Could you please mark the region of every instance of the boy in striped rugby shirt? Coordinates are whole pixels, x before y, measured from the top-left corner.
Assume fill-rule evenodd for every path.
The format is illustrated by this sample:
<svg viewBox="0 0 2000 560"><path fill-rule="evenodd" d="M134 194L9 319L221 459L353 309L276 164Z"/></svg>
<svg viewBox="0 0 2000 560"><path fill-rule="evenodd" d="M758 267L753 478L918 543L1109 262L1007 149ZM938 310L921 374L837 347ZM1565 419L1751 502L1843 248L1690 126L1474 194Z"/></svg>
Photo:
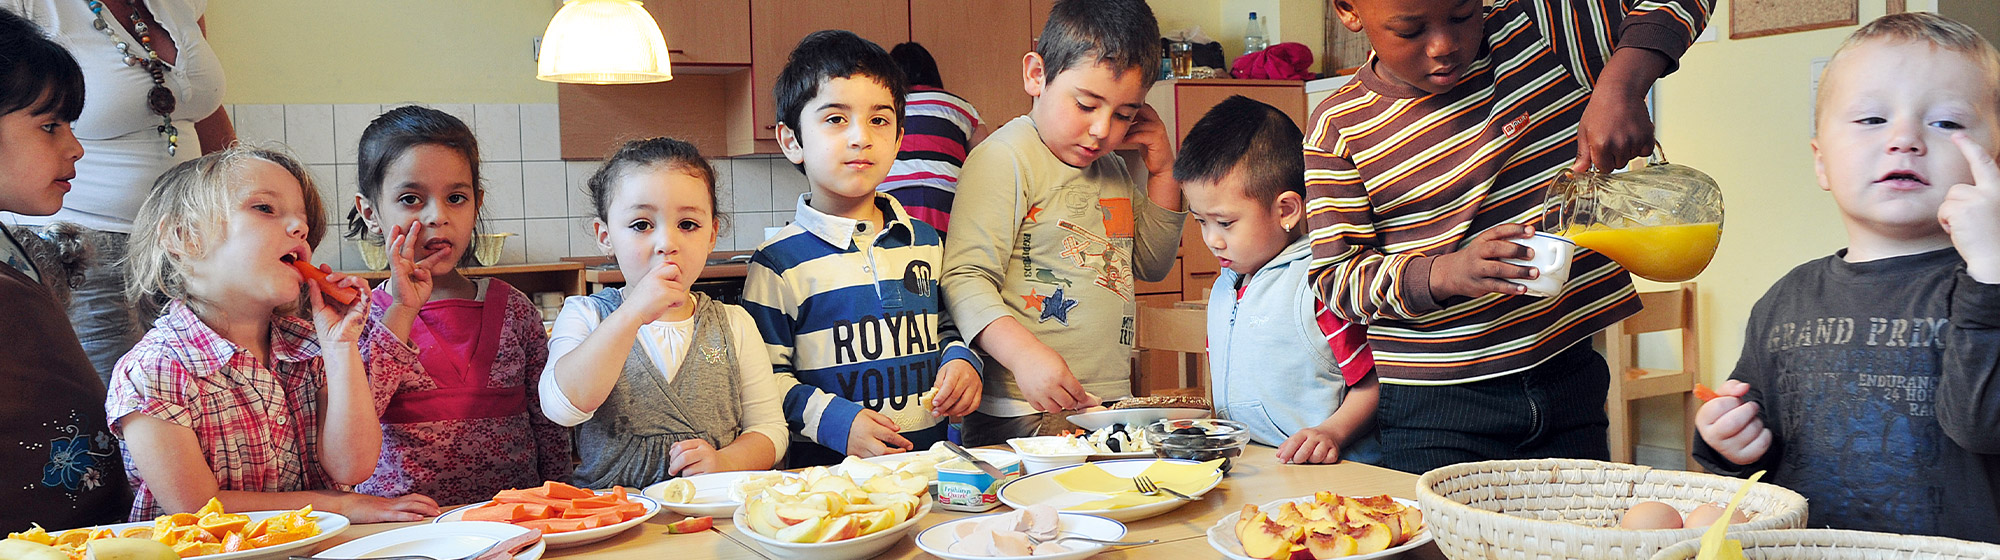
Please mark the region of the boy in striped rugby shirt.
<svg viewBox="0 0 2000 560"><path fill-rule="evenodd" d="M1588 337L1640 308L1624 270L1600 254L1579 250L1560 296L1533 298L1508 279L1531 279L1535 269L1501 262L1530 257L1528 248L1510 241L1530 236L1548 184L1561 169L1613 169L1649 151L1654 141L1644 97L1654 81L1672 70L1710 16L1711 0L1501 0L1485 11L1478 0L1333 0L1333 7L1346 28L1367 34L1376 52L1351 82L1319 105L1305 143L1315 286L1330 308L1344 319L1368 324L1382 387L1378 418L1384 466L1415 472L1463 461L1522 457L1609 458L1603 404L1608 384L1607 364L1587 344Z"/></svg>
<svg viewBox="0 0 2000 560"><path fill-rule="evenodd" d="M780 115L778 135L783 152L807 177L812 191L799 199L794 222L757 248L748 267L742 305L756 319L771 354L773 368L788 388L782 405L795 436L788 464L793 467L838 463L846 455L867 457L928 447L947 436L942 417L969 414L981 399L980 360L961 340L945 313L937 279L944 259L941 238L935 229L911 217L893 197L875 192L897 155L907 85L893 60L880 47L847 31L820 31L799 43L778 78L776 92Z"/></svg>

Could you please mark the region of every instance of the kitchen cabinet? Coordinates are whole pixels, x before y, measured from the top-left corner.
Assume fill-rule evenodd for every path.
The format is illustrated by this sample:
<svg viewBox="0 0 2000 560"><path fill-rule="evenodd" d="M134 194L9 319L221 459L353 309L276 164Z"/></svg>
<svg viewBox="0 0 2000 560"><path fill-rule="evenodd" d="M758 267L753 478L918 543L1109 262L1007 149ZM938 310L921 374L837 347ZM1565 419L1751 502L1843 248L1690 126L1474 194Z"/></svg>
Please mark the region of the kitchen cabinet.
<svg viewBox="0 0 2000 560"><path fill-rule="evenodd" d="M750 0L647 0L642 4L659 25L665 37L677 76L682 65L748 65L752 63L750 24Z"/></svg>
<svg viewBox="0 0 2000 560"><path fill-rule="evenodd" d="M1016 117L1027 113L1032 101L1023 88L1021 69L1023 56L1033 48L1032 36L1039 28L1030 29L1032 2L1025 0L987 0L975 2L960 0L910 0L910 40L923 44L937 62L945 89L968 100L980 114L988 131L994 130ZM1046 17L1046 8L1040 13Z"/></svg>

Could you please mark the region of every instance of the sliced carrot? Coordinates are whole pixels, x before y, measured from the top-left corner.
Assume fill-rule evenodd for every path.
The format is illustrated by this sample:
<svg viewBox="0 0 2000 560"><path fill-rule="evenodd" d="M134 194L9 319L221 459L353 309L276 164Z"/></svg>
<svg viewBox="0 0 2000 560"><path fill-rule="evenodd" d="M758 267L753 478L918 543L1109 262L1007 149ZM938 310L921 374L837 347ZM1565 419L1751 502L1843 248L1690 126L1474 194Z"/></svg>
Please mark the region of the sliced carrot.
<svg viewBox="0 0 2000 560"><path fill-rule="evenodd" d="M546 507L563 508L570 508L569 499L561 499L548 497L534 492L510 493L504 491L495 497L495 501L501 503L524 504L538 504Z"/></svg>
<svg viewBox="0 0 2000 560"><path fill-rule="evenodd" d="M584 529L582 520L568 519L542 519L516 522L515 525L539 530L546 534L552 534L577 531Z"/></svg>
<svg viewBox="0 0 2000 560"><path fill-rule="evenodd" d="M641 516L646 512L645 506L639 503L628 502L614 507L609 510L619 514L621 518L627 520Z"/></svg>
<svg viewBox="0 0 2000 560"><path fill-rule="evenodd" d="M541 489L544 496L557 499L570 499L589 498L595 496L594 492L559 482L553 481L547 481Z"/></svg>
<svg viewBox="0 0 2000 560"><path fill-rule="evenodd" d="M1718 394L1708 387L1700 383L1695 383L1693 390L1693 394L1698 398L1704 402L1710 401L1718 397Z"/></svg>
<svg viewBox="0 0 2000 560"><path fill-rule="evenodd" d="M566 519L580 519L587 518L608 510L605 508L576 508L564 510L556 517Z"/></svg>
<svg viewBox="0 0 2000 560"><path fill-rule="evenodd" d="M573 508L578 509L595 509L613 507L621 503L626 503L627 501L617 496L608 494L606 495L595 495L591 497L576 499L572 501Z"/></svg>
<svg viewBox="0 0 2000 560"><path fill-rule="evenodd" d="M545 504L519 504L522 508L522 519L545 519L559 516L556 509L552 506Z"/></svg>
<svg viewBox="0 0 2000 560"><path fill-rule="evenodd" d="M495 503L467 510L462 516L462 520L475 521L510 522L522 519L523 504Z"/></svg>
<svg viewBox="0 0 2000 560"><path fill-rule="evenodd" d="M614 525L625 520L620 515L614 512L605 512L582 519L586 528L596 528Z"/></svg>

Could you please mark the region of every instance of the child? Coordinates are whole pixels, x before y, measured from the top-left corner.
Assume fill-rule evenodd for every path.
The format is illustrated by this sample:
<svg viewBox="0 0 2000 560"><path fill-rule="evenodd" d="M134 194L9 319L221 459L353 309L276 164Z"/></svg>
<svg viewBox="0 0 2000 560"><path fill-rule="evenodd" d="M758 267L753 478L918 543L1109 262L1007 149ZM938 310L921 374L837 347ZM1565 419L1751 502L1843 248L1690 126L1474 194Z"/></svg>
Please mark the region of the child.
<svg viewBox="0 0 2000 560"><path fill-rule="evenodd" d="M713 170L691 144L668 138L628 141L590 177L587 188L596 214L592 226L601 250L614 255L628 286L566 300L551 337L548 364L538 385L544 414L560 425L575 427L581 462L571 480L586 488L641 487L672 477L727 471L770 469L782 455L788 440L776 386L754 321L739 307L718 302L688 288L700 274L718 235Z"/></svg>
<svg viewBox="0 0 2000 560"><path fill-rule="evenodd" d="M356 522L412 521L438 513L435 502L421 495L387 498L332 490L333 486L359 484L373 473L382 439L359 349L368 303L341 306L304 277L286 262L307 259L324 232L325 215L312 178L294 158L276 151L236 146L177 165L157 180L136 221L149 226L134 231L127 270L132 299L162 294L172 299L153 328L116 366L106 412L114 432L121 432L127 473L136 492L130 519L147 521L165 512L193 512L215 497L230 511L293 509L307 505L344 514ZM361 279L334 274L335 284L363 291L367 286ZM311 309L311 323L296 316L302 293Z"/></svg>
<svg viewBox="0 0 2000 560"><path fill-rule="evenodd" d="M1211 108L1184 138L1173 175L1182 184L1190 213L1201 229L1202 239L1223 265L1208 305L1208 338L1212 401L1218 416L1244 423L1257 443L1278 447L1277 458L1285 463L1332 463L1344 458L1366 462L1375 459L1374 450L1355 448L1375 411L1378 389L1364 327L1336 319L1312 293L1306 281L1311 249L1299 223L1305 219L1303 161L1297 154L1303 135L1282 110L1236 95Z"/></svg>
<svg viewBox="0 0 2000 560"><path fill-rule="evenodd" d="M936 228L941 236L948 232L951 204L966 153L989 132L974 106L964 98L945 90L941 74L931 53L918 42L906 42L893 47L889 52L909 83L903 126L904 134L896 161L878 189L895 197L912 217Z"/></svg>
<svg viewBox="0 0 2000 560"><path fill-rule="evenodd" d="M812 189L798 201L795 220L755 250L745 281L743 305L757 319L785 397L786 420L804 442L793 446L790 467L835 464L846 455L867 457L928 447L946 439L947 426L939 417L971 413L980 398L979 360L963 343L945 313L933 269L943 264L942 244L936 229L911 217L895 197L875 193L898 153L901 115L907 88L894 61L878 46L845 31L819 31L800 41L778 78L779 142L787 158L804 172Z"/></svg>
<svg viewBox="0 0 2000 560"><path fill-rule="evenodd" d="M1795 490L1811 501L1809 526L2000 541L2000 460L2000 393L1993 387L2000 376L2000 173L1992 159L2000 140L2000 53L1968 26L1933 14L1913 12L1879 18L1854 33L1832 56L1819 89L1813 147L1819 184L1832 194L1848 234L1848 248L1791 270L1752 309L1740 362L1715 398L1697 410L1694 456L1714 472L1739 476L1770 469L1768 481Z"/></svg>
<svg viewBox="0 0 2000 560"><path fill-rule="evenodd" d="M0 508L0 532L25 531L35 522L59 529L117 522L124 518L126 487L118 453L103 417L104 389L73 331L62 306L43 282L61 285L68 278L62 271L33 264L31 251L6 228L0 228L0 342L0 438L17 444L0 445L0 503L34 507ZM85 97L81 70L64 48L45 37L37 27L6 10L0 10L0 52L10 53L0 57L0 211L41 216L58 211L83 150L69 126L79 117Z"/></svg>
<svg viewBox="0 0 2000 560"><path fill-rule="evenodd" d="M1094 406L1130 395L1130 355L1135 315L1135 278L1161 280L1172 268L1184 219L1178 184L1170 174L1174 156L1156 113L1143 102L1160 61L1158 25L1150 9L1140 0L1090 1L1066 0L1055 3L1037 46L1023 58L1024 88L1034 99L1030 113L1001 127L968 156L954 206L943 284L951 314L976 347L991 357L980 408L965 419L965 445L990 445L1038 432L1045 418L1061 422L1060 412ZM1130 142L1142 146L1147 176L1143 190L1113 149Z"/></svg>
<svg viewBox="0 0 2000 560"><path fill-rule="evenodd" d="M355 489L384 497L417 492L451 505L489 500L499 490L537 486L543 481L566 479L571 468L569 431L548 421L540 410L537 386L548 348L539 310L524 293L495 278L467 279L456 267L470 253L474 227L485 194L479 178L478 148L472 130L457 118L432 108L404 105L379 116L361 133L358 191L349 222L349 237L388 238L392 276L372 293L371 319L362 350L375 367L368 373L384 432L381 458L373 476Z"/></svg>
<svg viewBox="0 0 2000 560"><path fill-rule="evenodd" d="M1528 249L1511 241L1530 236L1549 183L1560 169L1618 168L1654 144L1643 96L1694 40L1707 18L1711 1L1607 2L1600 0L1502 0L1484 14L1479 0L1335 0L1330 4L1347 29L1366 33L1375 53L1351 82L1319 105L1305 143L1314 286L1338 318L1367 325L1382 386L1377 420L1384 467L1418 473L1443 465L1487 459L1558 457L1609 459L1604 403L1609 381L1608 365L1587 343L1590 336L1640 308L1624 270L1598 253L1578 250L1560 297L1534 298L1508 279L1532 278L1533 269L1499 261L1528 258Z"/></svg>

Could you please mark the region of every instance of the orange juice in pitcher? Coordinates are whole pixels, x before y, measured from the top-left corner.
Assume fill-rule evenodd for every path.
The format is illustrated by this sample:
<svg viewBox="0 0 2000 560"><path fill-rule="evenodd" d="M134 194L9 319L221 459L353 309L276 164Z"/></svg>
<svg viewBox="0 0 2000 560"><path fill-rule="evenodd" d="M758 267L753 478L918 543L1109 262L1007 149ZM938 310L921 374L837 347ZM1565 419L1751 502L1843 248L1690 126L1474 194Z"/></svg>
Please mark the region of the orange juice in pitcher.
<svg viewBox="0 0 2000 560"><path fill-rule="evenodd" d="M1658 150L1645 167L1618 173L1591 172L1576 174L1564 169L1547 192L1543 227L1583 247L1602 253L1638 276L1654 281L1675 282L1690 280L1707 267L1720 242L1723 209L1720 188L1711 177L1695 169L1666 162Z"/></svg>

